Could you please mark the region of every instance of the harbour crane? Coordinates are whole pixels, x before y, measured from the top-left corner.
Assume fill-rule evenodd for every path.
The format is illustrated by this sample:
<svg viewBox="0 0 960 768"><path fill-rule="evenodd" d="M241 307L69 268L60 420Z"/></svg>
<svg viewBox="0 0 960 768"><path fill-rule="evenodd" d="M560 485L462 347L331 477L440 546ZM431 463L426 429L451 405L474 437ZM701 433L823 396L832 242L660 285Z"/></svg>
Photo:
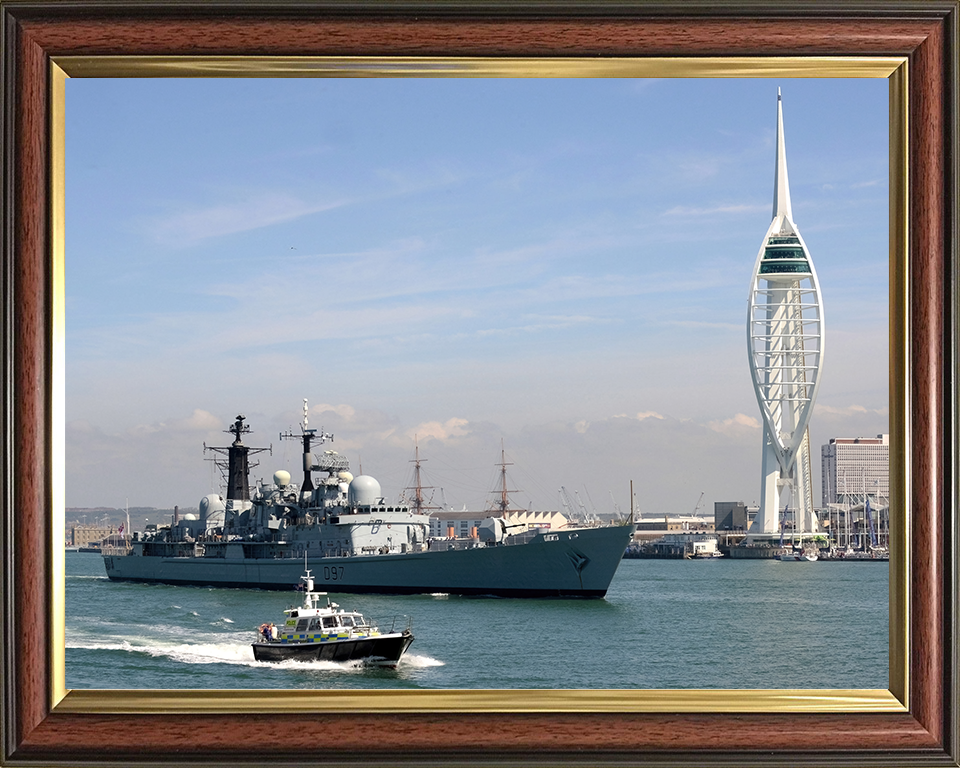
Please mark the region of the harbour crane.
<svg viewBox="0 0 960 768"><path fill-rule="evenodd" d="M574 514L571 501L569 495L564 486L561 486L558 492L561 504L564 509L567 519L572 521L576 519L576 515Z"/></svg>
<svg viewBox="0 0 960 768"><path fill-rule="evenodd" d="M590 514L586 508L580 497L579 492L575 490L574 495L579 508L581 511L583 518L585 522L589 521L592 519Z"/></svg>
<svg viewBox="0 0 960 768"><path fill-rule="evenodd" d="M622 519L623 515L622 511L619 505L616 501L612 493L612 490L608 489L609 494L614 508L616 512L618 519Z"/></svg>
<svg viewBox="0 0 960 768"><path fill-rule="evenodd" d="M697 517L697 513L701 506L702 500L706 492L701 492L700 496L694 509L692 515L693 517Z"/></svg>

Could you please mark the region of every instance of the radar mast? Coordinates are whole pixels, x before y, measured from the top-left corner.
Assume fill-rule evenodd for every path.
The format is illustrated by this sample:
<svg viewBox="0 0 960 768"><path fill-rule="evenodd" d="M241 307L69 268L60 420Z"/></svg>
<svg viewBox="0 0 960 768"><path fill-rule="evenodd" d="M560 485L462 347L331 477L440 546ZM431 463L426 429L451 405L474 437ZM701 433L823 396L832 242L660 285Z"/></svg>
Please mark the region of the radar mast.
<svg viewBox="0 0 960 768"><path fill-rule="evenodd" d="M237 415L235 422L224 432L234 435L234 442L228 447L218 447L203 445L204 450L227 456L226 460L215 457L211 459L221 471L226 487L226 500L249 501L249 469L258 466L258 462L249 463L249 455L268 451L272 452L272 445L268 448L251 448L243 444L240 436L251 433L249 426L244 423L245 415Z"/></svg>

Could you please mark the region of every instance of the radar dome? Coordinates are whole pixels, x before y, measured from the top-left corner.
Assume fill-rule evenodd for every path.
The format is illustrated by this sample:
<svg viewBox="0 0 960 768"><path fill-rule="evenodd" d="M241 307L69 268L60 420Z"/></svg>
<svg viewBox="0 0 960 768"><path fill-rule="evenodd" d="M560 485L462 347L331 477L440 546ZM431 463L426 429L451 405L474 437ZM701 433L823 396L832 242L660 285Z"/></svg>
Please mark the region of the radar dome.
<svg viewBox="0 0 960 768"><path fill-rule="evenodd" d="M277 470L273 476L274 484L281 488L290 484L291 476L289 472L285 470Z"/></svg>
<svg viewBox="0 0 960 768"><path fill-rule="evenodd" d="M348 504L352 506L368 506L375 505L381 496L381 490L379 482L375 478L365 475L361 475L354 478L350 483L348 489Z"/></svg>
<svg viewBox="0 0 960 768"><path fill-rule="evenodd" d="M346 483L350 483L354 479L354 475L348 471L344 470L339 472L338 472L337 476L342 482Z"/></svg>
<svg viewBox="0 0 960 768"><path fill-rule="evenodd" d="M221 496L217 494L208 494L201 499L199 505L199 516L202 521L211 521L217 519L222 522L225 505ZM183 515L181 519L191 519L190 515ZM196 519L195 515L192 519Z"/></svg>

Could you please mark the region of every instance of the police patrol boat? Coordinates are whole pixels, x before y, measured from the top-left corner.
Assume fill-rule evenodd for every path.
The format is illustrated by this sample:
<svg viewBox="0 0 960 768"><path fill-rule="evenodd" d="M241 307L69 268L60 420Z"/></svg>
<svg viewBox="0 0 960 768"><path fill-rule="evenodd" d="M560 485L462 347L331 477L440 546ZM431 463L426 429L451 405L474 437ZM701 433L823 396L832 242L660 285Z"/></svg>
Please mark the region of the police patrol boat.
<svg viewBox="0 0 960 768"><path fill-rule="evenodd" d="M352 476L346 457L334 451L313 452L333 436L307 427L306 410L300 435L280 435L302 441L304 477L298 486L284 469L274 473L272 485L259 481L250 493L248 456L261 450L244 445L241 438L250 431L241 414L228 431L235 439L229 447L205 448L225 455L226 499L214 493L200 500L199 515L191 515L138 537L126 546L104 548L102 556L109 579L173 584L290 590L298 585L304 559L308 556L320 588L337 593L449 594L512 597L604 597L632 536L632 525L518 529L500 514L483 519L474 538L430 538L430 516L416 504L387 504L375 479L367 475Z"/></svg>
<svg viewBox="0 0 960 768"><path fill-rule="evenodd" d="M320 599L328 593L314 591L314 580L309 569L301 579L304 583L304 601L302 607L285 609L286 618L281 628L271 623L261 624L258 630L258 641L251 644L256 661L275 662L290 660L303 661L362 661L367 664L396 668L403 654L414 640L409 618L401 631L395 631L396 617L390 631L383 633L360 613L342 610L327 597L323 606Z"/></svg>

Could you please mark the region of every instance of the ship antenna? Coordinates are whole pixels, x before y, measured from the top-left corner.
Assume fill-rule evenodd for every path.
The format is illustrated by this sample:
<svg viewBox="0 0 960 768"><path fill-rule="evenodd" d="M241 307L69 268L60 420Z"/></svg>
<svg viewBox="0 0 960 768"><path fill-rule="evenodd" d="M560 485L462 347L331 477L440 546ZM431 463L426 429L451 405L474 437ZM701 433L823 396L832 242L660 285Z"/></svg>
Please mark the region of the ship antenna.
<svg viewBox="0 0 960 768"><path fill-rule="evenodd" d="M317 440L321 444L328 440L333 440L333 434L325 433L322 428L320 430L308 428L308 399L303 397L303 418L300 435L296 435L291 431L279 434L281 439L301 439L302 446L304 479L301 486L301 499L305 493L314 490L311 472L315 469L322 468L314 465L314 458L311 453L312 441Z"/></svg>

